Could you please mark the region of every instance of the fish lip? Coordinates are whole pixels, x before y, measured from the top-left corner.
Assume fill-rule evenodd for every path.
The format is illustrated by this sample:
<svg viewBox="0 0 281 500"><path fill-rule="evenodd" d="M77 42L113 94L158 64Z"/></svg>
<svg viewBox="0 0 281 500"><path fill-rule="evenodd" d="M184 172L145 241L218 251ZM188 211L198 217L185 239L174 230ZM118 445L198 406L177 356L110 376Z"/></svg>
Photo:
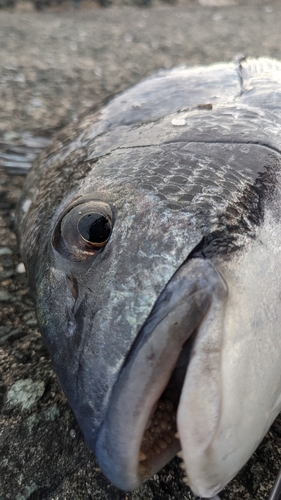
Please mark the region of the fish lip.
<svg viewBox="0 0 281 500"><path fill-rule="evenodd" d="M135 490L147 477L142 477L139 471L139 454L143 434L153 406L157 402L166 386L179 357L183 345L192 335L202 320L208 310L212 299L213 279L212 274L214 270L210 262L202 259L189 259L176 272L156 302L148 319L144 325L125 362L114 387L105 418L99 430L96 443L95 450L101 469L114 485L123 490ZM149 475L153 474L161 468L173 457L180 447L179 442L176 438L171 447L171 455L150 468Z"/></svg>

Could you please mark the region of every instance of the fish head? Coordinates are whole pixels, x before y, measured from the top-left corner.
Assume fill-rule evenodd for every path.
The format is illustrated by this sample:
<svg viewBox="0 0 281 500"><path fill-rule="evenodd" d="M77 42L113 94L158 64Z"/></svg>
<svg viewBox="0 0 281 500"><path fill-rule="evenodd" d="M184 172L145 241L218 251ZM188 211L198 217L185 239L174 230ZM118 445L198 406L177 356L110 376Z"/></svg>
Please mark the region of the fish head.
<svg viewBox="0 0 281 500"><path fill-rule="evenodd" d="M198 239L195 235L187 238L190 214L169 207L157 197L126 178L104 180L104 167L97 166L103 173L99 178L97 172L76 190L69 193L46 220L45 229L40 229L33 257L33 265L29 265L29 277L33 285L39 327L50 351L55 371L91 448L95 449L98 432L107 412L113 389L138 336L143 338L142 329L158 298L174 274ZM139 156L130 154L130 165L138 164ZM99 241L89 241L88 238L95 239L97 230ZM108 158L100 163L109 162Z"/></svg>
<svg viewBox="0 0 281 500"><path fill-rule="evenodd" d="M182 111L169 108L165 117L157 109L151 118L152 102L146 102L147 123L133 123L136 108L142 120L141 106L134 106L122 96L112 104L117 117L123 100L130 111L128 120L121 119L109 132L107 123L94 123L85 129L81 128L65 147L58 142L30 175L26 195L20 203L20 211L27 207L20 224L22 249L34 294L39 327L48 346L56 373L89 445L96 454L102 471L120 489L133 490L167 463L180 448L191 488L198 496L213 497L236 474L253 452L281 408L279 287L281 281L280 179L279 126L270 114L232 102L212 111L212 106ZM144 101L155 86L153 78L147 91L140 95ZM235 89L240 96L240 85L236 74ZM196 72L192 101L197 96ZM175 95L186 96L186 90L181 94L173 84ZM219 77L219 89L227 88ZM204 72L201 87L206 86ZM163 83L168 93L171 86Z"/></svg>

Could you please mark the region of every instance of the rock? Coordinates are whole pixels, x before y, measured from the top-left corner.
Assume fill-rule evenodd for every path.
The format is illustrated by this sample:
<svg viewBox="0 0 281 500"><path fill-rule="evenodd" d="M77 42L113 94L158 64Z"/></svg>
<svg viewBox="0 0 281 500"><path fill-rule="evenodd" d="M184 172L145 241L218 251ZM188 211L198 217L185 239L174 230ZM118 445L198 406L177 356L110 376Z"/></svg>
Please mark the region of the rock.
<svg viewBox="0 0 281 500"><path fill-rule="evenodd" d="M0 302L7 302L11 300L11 297L9 293L4 290L0 290Z"/></svg>
<svg viewBox="0 0 281 500"><path fill-rule="evenodd" d="M19 380L15 382L8 392L7 397L7 402L12 406L21 405L22 410L26 410L30 408L37 403L37 402L42 396L45 390L45 383L42 381L34 381L31 379L26 379L24 380Z"/></svg>
<svg viewBox="0 0 281 500"><path fill-rule="evenodd" d="M25 266L22 262L20 263L16 266L16 272L20 274L22 274L26 272Z"/></svg>
<svg viewBox="0 0 281 500"><path fill-rule="evenodd" d="M11 249L7 247L0 247L0 256L5 255L12 255L13 253Z"/></svg>

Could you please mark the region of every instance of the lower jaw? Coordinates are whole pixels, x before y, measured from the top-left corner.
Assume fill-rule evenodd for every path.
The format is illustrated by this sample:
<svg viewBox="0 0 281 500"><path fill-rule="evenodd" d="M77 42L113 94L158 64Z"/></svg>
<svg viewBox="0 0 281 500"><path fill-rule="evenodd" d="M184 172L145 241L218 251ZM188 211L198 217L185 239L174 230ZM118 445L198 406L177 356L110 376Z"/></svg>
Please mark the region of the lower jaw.
<svg viewBox="0 0 281 500"><path fill-rule="evenodd" d="M131 491L138 488L177 455L182 458L180 451L181 445L177 429L177 412L180 404L181 394L193 350L196 346L196 341L200 327L198 322L193 331L189 331L186 340L178 341L168 353L166 349L162 355L161 364L157 364L151 375L148 370L143 369L143 364L133 363L129 367L129 374L126 366L122 372L112 397L110 407L104 422L101 427L96 446L96 454L102 471L115 486L122 490ZM141 387L140 395L136 388L138 381ZM184 461L180 466L185 473ZM184 482L187 483L187 478L183 477ZM145 356L149 356L148 348Z"/></svg>
<svg viewBox="0 0 281 500"><path fill-rule="evenodd" d="M135 427L131 424L131 430L126 437L126 424L120 426L122 447L110 445L118 432L118 426L114 417L114 412L111 412L111 421L102 427L98 440L98 444L96 452L101 469L114 485L125 491L134 490L165 466L179 451L181 447L177 432L177 412L183 380L179 383L175 383L175 374L175 368L166 385L150 405L150 409L146 413L146 421L139 427L136 421ZM108 454L104 455L104 449L108 450ZM115 469L113 475L111 469ZM102 459L100 452L102 448Z"/></svg>

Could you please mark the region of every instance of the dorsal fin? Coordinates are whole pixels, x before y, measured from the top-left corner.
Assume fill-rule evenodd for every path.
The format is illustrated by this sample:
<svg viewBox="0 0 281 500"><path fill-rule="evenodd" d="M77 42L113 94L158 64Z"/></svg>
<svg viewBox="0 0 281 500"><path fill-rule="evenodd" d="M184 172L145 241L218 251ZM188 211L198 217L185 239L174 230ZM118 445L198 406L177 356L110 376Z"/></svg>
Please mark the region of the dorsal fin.
<svg viewBox="0 0 281 500"><path fill-rule="evenodd" d="M270 112L280 119L281 115L281 63L276 60L268 58L262 58L256 59L250 58L240 59L238 69L241 81L241 94L239 97L239 102L256 108L263 112Z"/></svg>
<svg viewBox="0 0 281 500"><path fill-rule="evenodd" d="M243 81L243 86L246 87L248 82L257 79L267 79L273 82L277 82L281 84L281 62L277 61L278 60L262 57L257 59L255 58L250 58L242 59L239 64L241 77Z"/></svg>
<svg viewBox="0 0 281 500"><path fill-rule="evenodd" d="M17 174L26 175L33 162L41 152L44 149L49 145L51 139L47 137L32 135L26 132L20 133L13 132L9 133L8 132L0 137L0 169L3 169L10 174Z"/></svg>

